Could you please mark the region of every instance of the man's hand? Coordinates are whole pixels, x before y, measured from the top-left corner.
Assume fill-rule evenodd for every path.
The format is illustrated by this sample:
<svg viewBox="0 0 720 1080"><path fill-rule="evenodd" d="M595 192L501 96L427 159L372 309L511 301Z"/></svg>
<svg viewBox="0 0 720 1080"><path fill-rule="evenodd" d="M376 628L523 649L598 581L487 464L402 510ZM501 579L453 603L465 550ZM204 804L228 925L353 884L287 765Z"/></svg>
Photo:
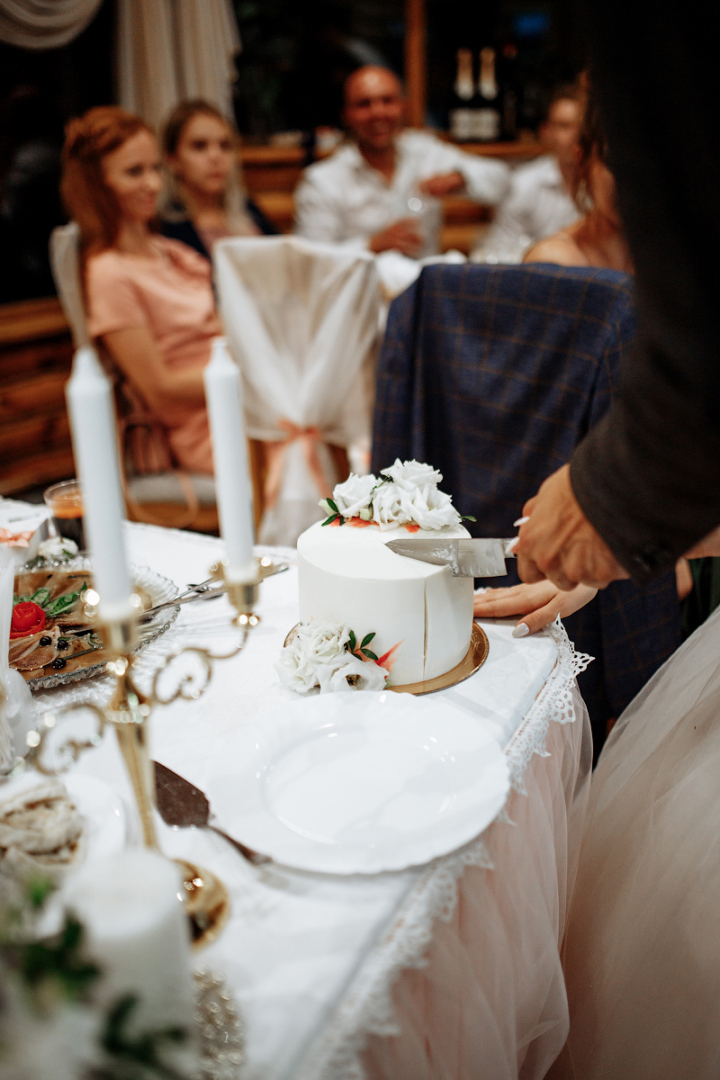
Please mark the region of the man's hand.
<svg viewBox="0 0 720 1080"><path fill-rule="evenodd" d="M519 538L514 550L518 558L518 572L524 582L535 582L547 578L562 590L569 591L580 583L595 588L605 588L611 581L630 577L584 515L575 497L570 483L569 466L565 465L542 484L537 495L526 503L522 513L530 518L520 529Z"/></svg>
<svg viewBox="0 0 720 1080"><path fill-rule="evenodd" d="M437 175L429 178L419 183L418 188L421 194L425 194L432 197L441 198L445 196L454 194L464 189L466 182L463 176L458 170L453 173Z"/></svg>
<svg viewBox="0 0 720 1080"><path fill-rule="evenodd" d="M419 253L423 242L418 221L413 218L406 218L395 222L369 239L369 249L375 253L379 253L387 250L397 250L410 257L414 257Z"/></svg>

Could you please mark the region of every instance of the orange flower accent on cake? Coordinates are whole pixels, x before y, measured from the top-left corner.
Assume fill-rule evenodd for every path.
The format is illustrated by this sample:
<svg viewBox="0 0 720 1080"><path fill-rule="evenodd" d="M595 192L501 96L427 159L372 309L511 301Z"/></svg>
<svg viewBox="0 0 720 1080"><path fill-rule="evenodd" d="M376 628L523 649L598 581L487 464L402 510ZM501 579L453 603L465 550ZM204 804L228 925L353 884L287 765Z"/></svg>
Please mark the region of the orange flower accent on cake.
<svg viewBox="0 0 720 1080"><path fill-rule="evenodd" d="M409 523L405 525L405 527L407 532L411 533L415 533L420 530L420 525L416 523Z"/></svg>
<svg viewBox="0 0 720 1080"><path fill-rule="evenodd" d="M377 660L378 666L385 668L390 673L395 662L396 654L403 642L404 639L397 643Z"/></svg>
<svg viewBox="0 0 720 1080"><path fill-rule="evenodd" d="M365 528L371 525L376 525L377 523L372 520L365 520L357 516L356 516L346 520L346 523L356 528Z"/></svg>

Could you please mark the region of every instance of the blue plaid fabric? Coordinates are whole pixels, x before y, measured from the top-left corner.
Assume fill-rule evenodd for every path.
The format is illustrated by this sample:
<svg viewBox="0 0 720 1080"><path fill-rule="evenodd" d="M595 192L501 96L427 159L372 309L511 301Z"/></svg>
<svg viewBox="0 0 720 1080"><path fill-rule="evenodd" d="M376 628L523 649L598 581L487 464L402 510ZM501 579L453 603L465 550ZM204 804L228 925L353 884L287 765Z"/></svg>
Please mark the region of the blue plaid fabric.
<svg viewBox="0 0 720 1080"><path fill-rule="evenodd" d="M632 341L635 325L632 279L619 272L589 268L563 268L541 264L511 267L437 265L426 267L415 284L393 302L379 364L373 439L373 471L378 472L397 458L427 461L444 473L443 489L451 493L460 512L478 518L469 528L477 536L511 536L522 506L547 476L569 460L574 447L607 410L618 388L621 358ZM616 582L565 623L578 648L597 658L580 680L599 750L609 717L617 717L654 672L681 643L680 612L673 573L667 573L642 589L629 582ZM509 577L483 582L495 586L518 582L512 563Z"/></svg>

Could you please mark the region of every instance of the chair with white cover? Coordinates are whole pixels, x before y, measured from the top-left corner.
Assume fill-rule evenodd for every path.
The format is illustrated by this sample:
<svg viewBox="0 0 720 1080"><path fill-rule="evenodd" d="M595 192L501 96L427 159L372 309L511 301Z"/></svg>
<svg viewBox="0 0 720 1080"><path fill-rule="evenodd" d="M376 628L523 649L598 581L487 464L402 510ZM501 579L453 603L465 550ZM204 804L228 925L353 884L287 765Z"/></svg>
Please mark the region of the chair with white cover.
<svg viewBox="0 0 720 1080"><path fill-rule="evenodd" d="M261 543L294 544L301 532L323 516L318 504L347 473L347 453L361 447L369 450L373 365L379 334L381 296L374 259L369 253L287 236L267 238L230 238L217 243L214 250L215 276L221 314L232 353L242 370L248 435L259 466L262 514L258 537Z"/></svg>
<svg viewBox="0 0 720 1080"><path fill-rule="evenodd" d="M133 520L181 528L188 527L201 531L216 531L218 522L213 478L205 475L191 475L175 467L162 426L153 420L147 411L140 408L137 394L129 394L116 368L103 356L116 386L122 449L124 491L129 517ZM91 344L88 332L80 269L80 234L77 222L54 228L50 238L50 259L53 276L60 300L69 323L76 349Z"/></svg>

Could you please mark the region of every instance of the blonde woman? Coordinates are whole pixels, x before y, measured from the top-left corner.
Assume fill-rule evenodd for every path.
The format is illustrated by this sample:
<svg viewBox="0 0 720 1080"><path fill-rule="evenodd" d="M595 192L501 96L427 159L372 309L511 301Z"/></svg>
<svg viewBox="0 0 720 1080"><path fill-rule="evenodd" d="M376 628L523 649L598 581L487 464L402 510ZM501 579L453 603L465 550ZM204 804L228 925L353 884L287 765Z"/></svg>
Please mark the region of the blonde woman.
<svg viewBox="0 0 720 1080"><path fill-rule="evenodd" d="M226 119L214 105L199 99L180 103L172 112L163 130L162 142L168 181L160 205L160 230L165 236L185 243L209 260L214 242L229 236L275 234L277 230L261 211L244 193L237 158L237 136Z"/></svg>
<svg viewBox="0 0 720 1080"><path fill-rule="evenodd" d="M560 265L600 267L633 273L633 266L615 200L615 179L608 165L607 143L591 87L587 92L578 142L576 166L572 194L578 208L584 216L572 224L535 244L525 255L523 262L555 263Z"/></svg>

